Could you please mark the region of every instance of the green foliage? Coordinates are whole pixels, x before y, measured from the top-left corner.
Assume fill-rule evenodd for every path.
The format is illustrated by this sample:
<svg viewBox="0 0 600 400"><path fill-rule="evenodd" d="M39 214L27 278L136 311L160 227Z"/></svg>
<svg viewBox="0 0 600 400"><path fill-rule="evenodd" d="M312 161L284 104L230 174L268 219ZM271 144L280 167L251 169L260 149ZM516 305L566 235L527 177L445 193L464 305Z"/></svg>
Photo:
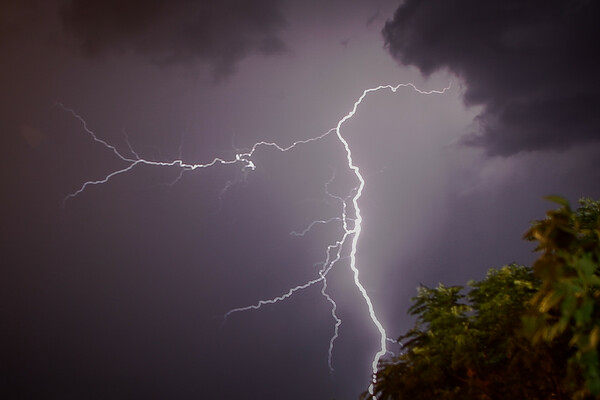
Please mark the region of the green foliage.
<svg viewBox="0 0 600 400"><path fill-rule="evenodd" d="M551 197L552 201L559 203L561 208L547 213L547 219L536 221L525 237L538 242L537 250L543 252L531 269L514 264L490 270L484 280L468 282L469 291L460 286L420 287L408 312L416 318L415 326L398 339L404 344L403 352L398 356L382 361L376 377L375 394L379 400L462 399L600 399L598 345L600 338L600 268L600 202L584 198L578 211L572 211L567 201L559 197Z"/></svg>
<svg viewBox="0 0 600 400"><path fill-rule="evenodd" d="M562 336L568 339L568 344L573 353L569 359L569 374L573 375L581 371L585 379L585 386L577 390L575 398L584 398L588 393L600 397L600 363L598 353L598 344L600 340L600 272L599 268L600 252L600 202L589 199L580 199L580 207L575 213L564 199L551 198L562 206L557 210L548 211L546 219L535 222L524 237L538 242L537 250L543 252L533 266L534 272L542 281L541 288L532 300L532 308L523 318L524 328L527 335L535 343L543 341L550 343Z"/></svg>
<svg viewBox="0 0 600 400"><path fill-rule="evenodd" d="M547 344L532 345L519 331L521 324L520 318L540 284L529 268L512 264L498 269L491 269L483 281L469 283L471 290L465 295L461 286L447 287L441 284L435 288L420 287L408 313L416 317L416 325L398 340L404 343L404 353L382 363L378 373L375 388L377 399L486 399L521 398L534 399L569 398L561 385L561 377L565 372L563 366L566 358L549 353ZM558 392L564 397L551 397Z"/></svg>

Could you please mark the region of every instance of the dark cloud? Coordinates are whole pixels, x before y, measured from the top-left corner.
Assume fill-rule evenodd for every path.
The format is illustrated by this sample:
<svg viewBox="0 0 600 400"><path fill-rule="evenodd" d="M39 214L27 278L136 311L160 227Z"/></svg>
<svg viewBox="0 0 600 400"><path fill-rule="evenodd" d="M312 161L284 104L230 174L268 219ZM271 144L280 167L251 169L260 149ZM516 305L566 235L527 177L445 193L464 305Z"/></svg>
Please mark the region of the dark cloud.
<svg viewBox="0 0 600 400"><path fill-rule="evenodd" d="M477 119L479 130L463 138L465 144L484 147L489 154L506 156L523 151L553 148L563 148L573 144L600 140L600 83L597 50L600 39L600 2L583 0L491 1L469 0L406 0L396 11L393 19L384 24L383 34L390 53L402 64L417 66L425 75L440 70L448 70L460 76L466 82L465 102L470 105L483 105L483 110Z"/></svg>
<svg viewBox="0 0 600 400"><path fill-rule="evenodd" d="M258 53L267 55L283 51L285 46L279 35L285 24L279 0L260 0L254 1L234 0L204 1L182 0L135 0L131 1L115 0L100 1L90 0L69 0L61 7L60 14L65 28L80 39L82 48L87 55L94 56L113 50L128 50L142 55L159 64L204 62L210 64L217 76L226 76L234 70L237 63L250 54Z"/></svg>

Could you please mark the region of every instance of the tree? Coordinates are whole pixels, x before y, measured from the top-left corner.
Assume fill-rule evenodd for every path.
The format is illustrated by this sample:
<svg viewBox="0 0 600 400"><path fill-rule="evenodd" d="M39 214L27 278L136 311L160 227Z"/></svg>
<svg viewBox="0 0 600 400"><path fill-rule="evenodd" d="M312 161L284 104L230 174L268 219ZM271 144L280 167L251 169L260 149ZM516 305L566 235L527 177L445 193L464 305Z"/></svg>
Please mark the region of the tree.
<svg viewBox="0 0 600 400"><path fill-rule="evenodd" d="M567 201L561 198L555 197L550 199L563 206L557 210L549 211L545 219L536 222L525 235L526 239L539 242L536 250L542 251L542 255L533 265L534 272L543 281L540 289L532 301L532 307L523 319L526 334L534 343L543 342L551 343L561 336L568 340L568 348L571 353L568 372L571 377L582 373L585 380L585 386L577 388L574 398L583 398L590 393L600 399L600 364L598 354L598 345L600 338L600 202L589 199L580 199L580 209L574 212Z"/></svg>
<svg viewBox="0 0 600 400"><path fill-rule="evenodd" d="M447 287L442 284L435 288L420 287L408 313L417 317L415 326L397 340L405 344L403 354L382 363L378 372L375 390L378 399L511 399L524 398L531 399L570 398L561 385L566 357L552 352L545 343L533 345L519 332L522 316L528 306L528 302L539 288L540 283L529 268L513 264L497 269L491 269L482 281L469 283L471 289L466 295L462 286Z"/></svg>
<svg viewBox="0 0 600 400"><path fill-rule="evenodd" d="M597 391L598 375L599 298L600 292L598 260L599 256L599 202L583 199L579 210L573 213L564 199L552 198L563 206L558 210L548 212L546 219L535 222L525 237L537 241L541 255L532 268L512 264L498 269L491 269L483 280L469 282L470 290L465 294L462 286L420 287L408 313L416 317L416 325L398 340L405 345L400 355L382 362L376 376L375 392L378 399L525 399L574 399L600 398Z"/></svg>

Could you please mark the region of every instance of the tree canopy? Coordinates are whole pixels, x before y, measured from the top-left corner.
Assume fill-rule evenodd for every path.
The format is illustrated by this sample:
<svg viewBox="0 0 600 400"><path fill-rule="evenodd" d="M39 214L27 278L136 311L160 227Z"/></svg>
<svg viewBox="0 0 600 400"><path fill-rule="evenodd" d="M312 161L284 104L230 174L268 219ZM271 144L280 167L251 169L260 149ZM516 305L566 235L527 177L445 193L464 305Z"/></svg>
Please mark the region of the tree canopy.
<svg viewBox="0 0 600 400"><path fill-rule="evenodd" d="M420 287L408 312L416 318L415 326L397 340L404 345L402 354L381 362L376 378L375 393L378 399L483 399L600 399L599 365L597 348L600 336L600 202L582 198L579 210L573 211L563 198L551 197L562 207L548 212L546 218L535 222L525 235L526 240L536 241L541 255L531 268L514 264L490 270L482 281L469 281L468 287L439 285L434 288Z"/></svg>

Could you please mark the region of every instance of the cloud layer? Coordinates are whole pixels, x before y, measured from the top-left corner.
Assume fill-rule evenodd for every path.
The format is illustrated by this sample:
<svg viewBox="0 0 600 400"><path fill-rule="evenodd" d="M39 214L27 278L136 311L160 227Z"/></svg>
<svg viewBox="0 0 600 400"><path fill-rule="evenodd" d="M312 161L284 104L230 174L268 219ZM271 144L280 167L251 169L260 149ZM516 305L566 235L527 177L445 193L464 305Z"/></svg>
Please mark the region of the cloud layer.
<svg viewBox="0 0 600 400"><path fill-rule="evenodd" d="M63 23L68 32L75 34L86 54L92 56L116 50L132 51L160 64L205 62L211 65L216 76L225 76L231 73L240 60L252 53L271 54L283 51L285 46L279 35L286 24L278 0L258 0L250 2L242 0L196 1L188 0L107 0L103 1L85 0L69 0L61 7L60 14Z"/></svg>
<svg viewBox="0 0 600 400"><path fill-rule="evenodd" d="M577 143L600 140L600 84L597 48L600 38L600 2L583 0L491 1L469 0L406 0L397 10L392 20L386 22L383 33L388 50L401 64L417 66L424 74L446 69L460 76L466 82L465 102L470 105L484 105L483 111L477 118L479 129L463 138L463 143L485 148L488 154L507 156L523 151L564 148Z"/></svg>

